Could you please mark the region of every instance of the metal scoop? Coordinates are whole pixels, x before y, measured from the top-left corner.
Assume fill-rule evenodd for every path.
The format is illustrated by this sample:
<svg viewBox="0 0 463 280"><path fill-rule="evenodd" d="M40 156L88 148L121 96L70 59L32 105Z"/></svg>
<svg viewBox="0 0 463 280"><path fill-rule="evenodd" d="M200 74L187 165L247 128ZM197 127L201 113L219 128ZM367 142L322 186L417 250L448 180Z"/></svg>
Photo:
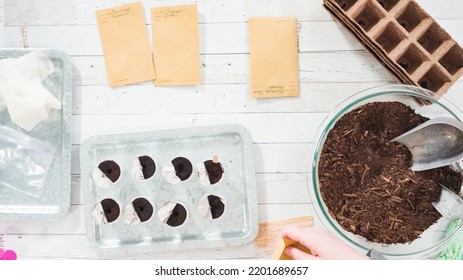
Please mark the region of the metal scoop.
<svg viewBox="0 0 463 280"><path fill-rule="evenodd" d="M444 217L450 220L458 219L463 219L463 201L460 196L459 196L441 184L442 189L441 194L437 202L432 202L432 204L437 211Z"/></svg>
<svg viewBox="0 0 463 280"><path fill-rule="evenodd" d="M463 123L447 117L439 117L430 120L395 138L390 141L395 141L405 145L410 151L412 155L413 164L411 168L414 171L419 171L437 168L455 163L463 159Z"/></svg>

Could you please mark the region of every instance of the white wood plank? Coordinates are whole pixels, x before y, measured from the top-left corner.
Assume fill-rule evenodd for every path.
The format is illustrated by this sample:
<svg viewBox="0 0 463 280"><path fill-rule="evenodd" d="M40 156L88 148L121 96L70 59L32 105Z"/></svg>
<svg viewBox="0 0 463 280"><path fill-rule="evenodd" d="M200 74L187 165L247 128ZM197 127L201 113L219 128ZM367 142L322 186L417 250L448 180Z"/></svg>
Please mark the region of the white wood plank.
<svg viewBox="0 0 463 280"><path fill-rule="evenodd" d="M255 170L258 173L303 173L307 171L309 161L309 157L312 147L311 143L286 143L282 144L254 144ZM74 176L80 174L79 145L72 145L72 157L71 172Z"/></svg>
<svg viewBox="0 0 463 280"><path fill-rule="evenodd" d="M379 82L375 83L301 83L300 96L295 98L264 99L258 100L251 98L247 84L207 84L189 89L177 87L170 87L160 88L147 84L129 87L111 89L107 86L78 86L73 93L73 114L78 115L113 114L162 114L175 112L188 113L208 113L212 112L231 113L290 112L296 113L313 112L329 112L345 99L355 93L375 86L387 84L389 82ZM461 88L461 84L454 87Z"/></svg>
<svg viewBox="0 0 463 280"><path fill-rule="evenodd" d="M463 111L463 79L461 79L456 83L454 84L444 96L444 98L448 100L454 104L458 108Z"/></svg>
<svg viewBox="0 0 463 280"><path fill-rule="evenodd" d="M262 144L254 145L255 149L254 148L256 167L256 172L306 172L309 164L309 156L313 145L306 143L293 143L291 144Z"/></svg>
<svg viewBox="0 0 463 280"><path fill-rule="evenodd" d="M442 2L433 0L416 0L417 3L429 14L435 19L440 22L441 19L461 19L463 15L463 7L459 0L454 0L446 1L444 6Z"/></svg>
<svg viewBox="0 0 463 280"><path fill-rule="evenodd" d="M311 201L308 191L307 180L307 173L280 173L274 174L270 173L268 174L256 174L256 184L259 204L299 204L310 203ZM82 198L80 180L80 175L73 175L71 182L71 205L80 205L84 203Z"/></svg>
<svg viewBox="0 0 463 280"><path fill-rule="evenodd" d="M15 250L18 255L18 259L23 260L69 259L100 259L90 246L85 235L58 235L54 236L40 235L33 235L17 236L15 235L10 237L13 241L8 243L14 248L20 248ZM114 257L111 259L136 260L144 260L157 259L161 260L176 259L228 259L251 258L269 258L270 256L264 255L261 250L255 248L253 243L245 246L214 249L188 250L160 252L120 257ZM53 249L48 247L53 245Z"/></svg>
<svg viewBox="0 0 463 280"><path fill-rule="evenodd" d="M278 0L255 1L235 0L201 0L197 2L198 8L198 19L200 23L246 22L248 17L265 16L294 16L300 21L328 21L332 20L328 13L322 6L321 1L289 0L284 1ZM46 5L42 5L34 3L30 4L28 0L6 0L6 7L9 11L6 18L6 24L9 26L21 26L26 25L30 26L51 25L96 25L95 11L99 9L111 8L126 3L122 0L100 1L86 0L72 1L48 0ZM142 0L145 12L145 22L149 25L151 20L150 11L150 7L163 6L170 6L184 4L192 4L190 0L172 0L167 3L161 0ZM55 11L61 11L59 14Z"/></svg>
<svg viewBox="0 0 463 280"><path fill-rule="evenodd" d="M78 86L73 93L73 114L77 115L114 114L164 114L178 112L191 114L216 112L227 113L241 113L290 112L297 113L320 112L329 112L346 99L356 93L372 87L391 84L387 81L372 83L301 83L300 96L295 98L265 99L258 100L251 98L247 84L207 84L189 89L177 87L155 88L151 85L143 85L121 88L111 89L107 86ZM444 97L457 105L463 104L463 82L457 82Z"/></svg>
<svg viewBox="0 0 463 280"><path fill-rule="evenodd" d="M298 21L320 21L333 20L329 13L323 8L322 1L316 0L254 0L250 1L246 1L246 9L248 17L260 17L283 16L295 16ZM463 8L460 4L459 0L447 0L443 6L439 1L431 0L416 0L435 20L452 19L462 19L463 13Z"/></svg>
<svg viewBox="0 0 463 280"><path fill-rule="evenodd" d="M20 228L24 228L24 233L18 234L8 234L6 239L8 247L16 251L20 259L44 259L48 258L69 259L94 259L98 257L90 247L86 237L83 232L79 233L73 230L68 234L41 234L39 231L34 234L25 233L32 230L22 223ZM161 254L156 252L148 254L130 256L129 259L217 259L265 257L260 250L256 249L252 243L248 245L240 247L232 247L216 249L179 251L164 252ZM295 204L291 205L281 204L269 204L271 205L259 206L259 222L271 221L296 217L301 216L313 216L315 225L320 227L320 223L310 204Z"/></svg>
<svg viewBox="0 0 463 280"><path fill-rule="evenodd" d="M311 181L311 176L307 177L307 173L281 173L279 174L256 174L256 179L258 200L260 204L272 204L276 203L281 204L300 204L311 203L311 199L308 190L307 180Z"/></svg>
<svg viewBox="0 0 463 280"><path fill-rule="evenodd" d="M5 27L5 47L23 47L25 37L27 37L27 45L31 48L57 48L65 51L72 55L103 55L97 25L77 25L75 26L43 26ZM363 50L363 46L338 22L301 22L299 34L299 52L328 51ZM201 54L226 54L249 53L247 23L219 23L217 24L199 24L199 41ZM463 29L459 28L463 25L463 19L456 20L443 20L439 22L457 42L463 43ZM151 35L151 29L149 25L147 30Z"/></svg>
<svg viewBox="0 0 463 280"><path fill-rule="evenodd" d="M322 2L318 0L255 0L251 1L239 0L197 0L199 22L204 23L244 22L250 17L295 16L298 21L329 21L333 19L322 6ZM5 7L6 11L5 20L7 26L40 25L85 25L96 24L95 10L118 6L127 3L123 0L108 0L104 1L86 0L63 1L59 0L48 0L46 5L28 0L5 0ZM463 9L457 0L447 0L444 5L434 0L418 0L417 2L432 16L437 20L446 19L463 19ZM145 20L148 24L150 20L149 11L151 7L172 5L191 4L190 0L171 0L167 3L162 0L142 0L145 11Z"/></svg>
<svg viewBox="0 0 463 280"><path fill-rule="evenodd" d="M364 51L326 52L299 53L299 78L301 83L311 83L315 82L332 83L357 82L376 82L395 81L392 75L371 55ZM201 79L203 84L247 84L249 88L250 78L249 54L236 54L232 55L201 55ZM103 56L73 56L72 60L75 66L75 83L78 85L108 85L106 69ZM148 86L149 92L171 92L174 90L180 90L186 93L194 93L203 91L200 86L175 87L154 87L150 81L142 84ZM131 86L116 88L117 91L128 92L136 87Z"/></svg>
<svg viewBox="0 0 463 280"><path fill-rule="evenodd" d="M241 124L249 130L255 143L290 142L311 142L313 139L318 128L327 115L326 113L260 113L238 114L225 114L217 113L215 114L152 114L142 115L138 114L130 115L91 115L73 116L72 123L75 128L72 133L72 144L80 144L83 140L96 135L123 133L165 129L216 125Z"/></svg>
<svg viewBox="0 0 463 280"><path fill-rule="evenodd" d="M6 9L5 21L6 25L11 26L18 25L16 26L31 25L54 25L66 22L70 23L77 23L76 19L77 15L76 7L76 1L47 1L46 3L38 1L22 0L5 0L5 11ZM96 25L96 20L93 21Z"/></svg>
<svg viewBox="0 0 463 280"><path fill-rule="evenodd" d="M27 33L27 42L29 47L34 48L57 48L65 51L72 55L103 55L98 30L96 25L73 25L71 26L36 26L14 27L5 27L6 39L5 43L7 47L22 47L24 44L23 38L23 33ZM299 43L299 48L300 52L309 51L334 50L358 50L362 49L361 45L357 42L355 38L346 32L340 24L332 22L300 22ZM247 23L219 23L217 24L199 24L199 31L200 53L205 54L244 53L249 53L248 42ZM151 26L148 26L148 33L151 34Z"/></svg>
<svg viewBox="0 0 463 280"><path fill-rule="evenodd" d="M342 52L325 52L303 53L299 53L299 79L301 83L326 82L332 83L343 82L374 82L395 81L393 77L387 71L372 55L364 51L344 51ZM249 55L245 54L236 54L232 55L201 55L201 79L203 84L250 84L249 73ZM108 85L108 80L103 56L73 56L72 60L75 66L75 83L78 85ZM201 88L199 86L179 87L154 87L150 81L142 84L151 86L151 91L160 92L171 91L171 89L178 90L185 92L200 92ZM123 91L130 90L133 86L116 88Z"/></svg>
<svg viewBox="0 0 463 280"><path fill-rule="evenodd" d="M95 252L91 250L86 235L82 234L68 235L25 235L22 234L18 235L7 235L7 247L16 251L19 260L58 259L97 259L97 256Z"/></svg>
<svg viewBox="0 0 463 280"><path fill-rule="evenodd" d="M59 221L55 222L0 222L0 232L7 234L40 234L45 235L68 234L81 234L85 233L85 223L83 217L83 205L72 205L68 214L64 218Z"/></svg>
<svg viewBox="0 0 463 280"><path fill-rule="evenodd" d="M92 25L96 24L95 10L110 8L125 4L127 4L127 1L119 0L107 0L103 1L87 0L70 1L48 0L46 5L39 3L32 3L28 0L6 0L6 7L10 12L6 18L6 22L8 26L35 25ZM245 9L245 0L239 0L232 1L228 0L201 0L197 2L198 8L198 19L200 23L235 22L244 22L247 18L244 13ZM167 2L162 0L142 0L145 14L145 22L149 25L151 20L150 11L151 7L164 6L172 6L177 5L190 4L194 1L188 0L171 0Z"/></svg>

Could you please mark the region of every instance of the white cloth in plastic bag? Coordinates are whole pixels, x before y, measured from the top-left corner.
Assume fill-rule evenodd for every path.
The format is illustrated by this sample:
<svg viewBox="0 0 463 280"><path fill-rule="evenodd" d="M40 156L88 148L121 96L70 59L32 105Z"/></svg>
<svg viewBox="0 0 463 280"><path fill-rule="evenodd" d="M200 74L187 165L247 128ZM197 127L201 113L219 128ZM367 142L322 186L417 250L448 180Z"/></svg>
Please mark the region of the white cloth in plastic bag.
<svg viewBox="0 0 463 280"><path fill-rule="evenodd" d="M56 148L50 144L41 140L33 138L25 134L0 125L0 186L7 187L34 197L39 197L43 190L47 173L53 161Z"/></svg>
<svg viewBox="0 0 463 280"><path fill-rule="evenodd" d="M48 112L52 109L61 109L61 104L57 98L42 85L42 81L46 79L50 74L54 72L54 67L52 62L42 51L34 51L21 57L5 59L0 60L0 107L3 100L8 110L11 120L20 127L28 131L32 130L39 123L48 119Z"/></svg>

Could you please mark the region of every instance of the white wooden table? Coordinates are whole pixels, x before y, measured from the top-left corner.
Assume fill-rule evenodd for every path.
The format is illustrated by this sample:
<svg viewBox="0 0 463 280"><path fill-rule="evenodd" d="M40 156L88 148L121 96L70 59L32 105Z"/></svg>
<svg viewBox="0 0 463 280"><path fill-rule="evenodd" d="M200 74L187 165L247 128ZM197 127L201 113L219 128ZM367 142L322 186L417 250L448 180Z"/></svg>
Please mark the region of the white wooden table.
<svg viewBox="0 0 463 280"><path fill-rule="evenodd" d="M63 220L52 223L27 222L23 223L0 222L0 233L7 233L7 246L16 251L21 259L43 259L52 258L92 259L98 257L88 246L85 234L78 151L82 141L92 135L221 124L240 123L250 130L254 143L260 222L306 215L316 216L308 193L306 173L311 146L316 130L328 112L344 99L356 92L374 86L395 83L393 77L338 23L323 8L320 0L198 0L202 85L187 87L154 87L151 82L113 89L108 86L103 56L95 16L95 10L128 3L120 0L47 0L0 0L0 22L0 27L4 24L4 47L59 48L69 53L75 66L73 101L72 158L72 192L70 212ZM256 16L296 16L298 21L301 94L296 98L257 100L250 97L247 18ZM461 44L463 44L463 2L459 0L418 0L420 4ZM188 258L231 259L264 257L251 245L244 247L140 255L133 258L155 259ZM455 84L445 96L458 106L463 106L463 80ZM148 22L149 9L154 6L164 6L191 3L179 0L143 0ZM109 123L118 123L117 127Z"/></svg>

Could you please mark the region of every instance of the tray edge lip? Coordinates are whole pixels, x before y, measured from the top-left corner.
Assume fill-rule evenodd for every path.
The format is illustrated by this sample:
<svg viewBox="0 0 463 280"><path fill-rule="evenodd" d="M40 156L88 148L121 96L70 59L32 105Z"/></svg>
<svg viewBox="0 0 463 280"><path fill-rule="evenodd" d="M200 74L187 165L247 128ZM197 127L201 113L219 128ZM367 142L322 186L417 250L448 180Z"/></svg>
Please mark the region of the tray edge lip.
<svg viewBox="0 0 463 280"><path fill-rule="evenodd" d="M215 129L219 129L223 132L230 132L237 133L242 139L246 165L246 175L248 183L247 189L250 205L256 205L254 216L250 207L250 228L242 237L228 239L228 246L233 247L249 245L257 236L259 231L258 220L258 208L257 189L255 177L255 169L254 154L252 146L253 142L250 132L245 126L235 123L236 124L213 125L168 129L164 129L122 133L115 133L91 136L83 140L81 144L79 153L80 157L81 181L81 189L84 200L84 215L87 216L91 211L92 206L87 203L90 199L90 188L84 186L84 170L86 175L91 175L89 169L82 166L84 162L88 161L88 153L91 147L99 142L110 141L116 136L121 137L128 140L132 137L148 137L153 136L157 133L166 134L174 134L179 133L180 137L185 136L196 136L206 132L205 135L214 135L221 134L213 131ZM95 250L98 256L104 258L131 256L138 254L158 252L176 251L202 249L223 248L224 246L212 243L205 243L205 246L194 248L176 248L172 249L164 248L157 248L153 249L153 245L142 248L131 246L132 250L126 248L126 252L118 252L119 248L99 246L95 238L93 223L89 222L90 218L85 217L86 236L91 248ZM161 139L166 137L161 136L156 139Z"/></svg>

